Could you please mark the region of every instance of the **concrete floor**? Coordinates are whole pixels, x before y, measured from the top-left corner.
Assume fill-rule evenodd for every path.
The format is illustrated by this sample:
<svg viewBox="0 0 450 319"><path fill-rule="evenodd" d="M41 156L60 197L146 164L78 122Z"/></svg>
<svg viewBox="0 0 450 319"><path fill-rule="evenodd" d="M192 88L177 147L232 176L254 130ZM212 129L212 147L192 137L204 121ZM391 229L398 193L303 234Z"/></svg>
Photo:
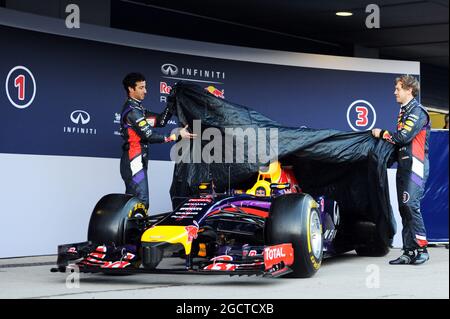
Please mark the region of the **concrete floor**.
<svg viewBox="0 0 450 319"><path fill-rule="evenodd" d="M253 277L205 276L193 275L164 275L140 274L128 276L114 277L97 274L80 274L80 280L69 281L75 279L74 274L49 273L56 256L50 256L4 259L0 259L0 298L9 299L25 298L90 299L126 298L139 299L275 299L300 299L305 298L342 299L382 299L386 298L401 299L419 298L440 299L449 299L449 250L441 246L430 248L431 261L422 266L389 266L388 261L399 256L401 250L393 249L387 256L380 258L357 257L354 251L323 262L321 269L312 279L280 279ZM169 262L179 267L184 263L179 259L173 259Z"/></svg>

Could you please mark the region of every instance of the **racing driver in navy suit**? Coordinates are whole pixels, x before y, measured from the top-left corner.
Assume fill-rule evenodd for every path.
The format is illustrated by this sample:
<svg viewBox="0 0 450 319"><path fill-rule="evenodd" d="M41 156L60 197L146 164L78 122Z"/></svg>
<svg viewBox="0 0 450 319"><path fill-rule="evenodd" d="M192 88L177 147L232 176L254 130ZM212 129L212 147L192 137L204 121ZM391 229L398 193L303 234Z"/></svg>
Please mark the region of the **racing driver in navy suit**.
<svg viewBox="0 0 450 319"><path fill-rule="evenodd" d="M120 122L121 132L124 142L122 147L123 151L120 164L120 171L126 187L126 193L133 195L140 199L148 209L149 203L148 179L147 175L148 163L148 145L155 143L166 143L176 141L178 137L189 139L195 138L197 136L187 131L188 126L179 130L177 134L166 136L156 133L153 128L166 126L173 114L172 105L168 103L168 105L161 114L151 112L143 107L142 103L147 93L145 77L139 73L129 73L123 80L123 86L127 93L127 99L122 109Z"/></svg>

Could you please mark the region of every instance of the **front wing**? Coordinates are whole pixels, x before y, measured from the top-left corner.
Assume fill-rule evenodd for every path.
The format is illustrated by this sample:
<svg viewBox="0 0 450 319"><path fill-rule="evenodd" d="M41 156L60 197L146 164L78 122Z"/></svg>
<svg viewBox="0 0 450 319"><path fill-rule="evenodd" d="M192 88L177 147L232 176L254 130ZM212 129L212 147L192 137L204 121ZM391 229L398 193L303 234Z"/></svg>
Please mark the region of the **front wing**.
<svg viewBox="0 0 450 319"><path fill-rule="evenodd" d="M292 272L290 267L294 261L294 252L291 244L284 244L264 247L264 252L262 255L253 257L249 256L239 261L235 260L229 256L220 256L214 258L200 266L195 266L190 269L182 268L158 269L148 269L140 267L136 264L123 259L96 264L90 261L93 255L98 255L98 249L104 247L96 245L91 242L84 242L58 246L58 252L57 267L51 269L51 272L68 272L93 273L116 274L135 274L139 273L156 274L212 275L245 276L279 277Z"/></svg>

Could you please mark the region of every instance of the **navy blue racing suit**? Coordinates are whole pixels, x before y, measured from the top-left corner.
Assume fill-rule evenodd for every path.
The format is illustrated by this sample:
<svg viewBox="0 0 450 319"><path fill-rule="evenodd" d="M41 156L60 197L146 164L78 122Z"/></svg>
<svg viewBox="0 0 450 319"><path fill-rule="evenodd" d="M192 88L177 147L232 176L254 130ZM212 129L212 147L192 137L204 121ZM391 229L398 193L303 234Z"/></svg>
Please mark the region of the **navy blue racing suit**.
<svg viewBox="0 0 450 319"><path fill-rule="evenodd" d="M149 204L149 197L147 171L148 167L148 144L159 143L165 143L176 140L176 135L165 136L155 133L152 128L159 127L164 127L173 115L169 107L168 107L160 114L150 112L143 107L141 102L132 98L128 98L122 109L121 116L121 134L124 140L122 148L123 152L120 164L120 171L126 187L126 193L131 194L139 198L148 208Z"/></svg>
<svg viewBox="0 0 450 319"><path fill-rule="evenodd" d="M428 142L430 131L430 118L427 112L424 108L416 99L412 99L407 105L401 107L397 124L397 132L391 133L386 130L381 131L380 138L398 146L398 166L396 178L397 194L399 206L399 210L402 220L403 228L402 233L403 245L403 249L412 250L428 246L427 245L426 231L420 209L420 202L424 194L425 184L429 173L428 150Z"/></svg>

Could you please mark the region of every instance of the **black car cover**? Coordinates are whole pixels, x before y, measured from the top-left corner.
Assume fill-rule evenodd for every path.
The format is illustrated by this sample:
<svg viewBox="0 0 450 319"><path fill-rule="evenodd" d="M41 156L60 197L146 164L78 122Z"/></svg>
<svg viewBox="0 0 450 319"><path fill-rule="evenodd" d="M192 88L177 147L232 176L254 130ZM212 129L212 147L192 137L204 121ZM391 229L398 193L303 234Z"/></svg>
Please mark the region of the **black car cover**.
<svg viewBox="0 0 450 319"><path fill-rule="evenodd" d="M213 179L218 192L230 189L248 189L255 183L259 167L266 161L253 161L252 153L264 149L269 158L269 150L274 150L274 143L270 138L269 129L276 129L278 134L278 158L283 165L292 165L302 191L313 196L325 195L336 200L340 206L341 218L348 223L355 221L366 221L375 223L381 239L386 243L392 240L396 229L389 197L387 169L393 163L395 149L393 145L372 137L371 132L346 132L328 129L319 129L286 127L249 108L217 97L201 87L190 83L178 82L173 88L167 102L172 105L178 117L181 126L189 125L190 129L200 126L193 121L201 119L201 129L193 132L202 135L193 141L178 141L178 153L171 158L176 161L170 193L175 207L178 198L196 194L199 183ZM257 134L258 140L264 143L246 143L244 149L238 149L235 144L227 150L222 142L222 150L208 148L211 128L220 132L223 143L231 133L227 130L245 130L250 128L259 133L265 130L265 135ZM179 151L183 143L189 143L189 152ZM233 164L226 157L232 150ZM203 160L199 160L200 155L203 150Z"/></svg>

